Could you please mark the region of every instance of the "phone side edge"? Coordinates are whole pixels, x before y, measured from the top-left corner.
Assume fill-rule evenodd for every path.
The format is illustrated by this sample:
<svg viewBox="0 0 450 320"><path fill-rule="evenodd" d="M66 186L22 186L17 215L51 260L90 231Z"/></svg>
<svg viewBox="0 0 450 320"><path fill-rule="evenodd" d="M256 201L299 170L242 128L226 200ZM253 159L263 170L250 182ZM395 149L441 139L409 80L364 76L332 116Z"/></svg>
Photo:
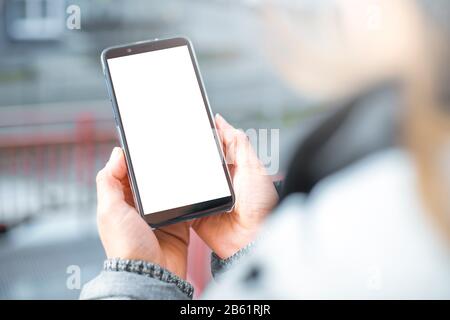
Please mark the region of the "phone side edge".
<svg viewBox="0 0 450 320"><path fill-rule="evenodd" d="M143 207L141 202L139 198L140 198L136 180L134 176L134 171L132 168L131 159L128 148L125 142L126 140L124 131L119 111L116 97L115 97L113 85L109 69L107 62L107 54L113 50L120 47L108 47L102 51L101 56L101 62L104 75L104 79L106 84L110 102L113 112L116 129L116 133L118 137L120 144L125 156L126 164L127 168L128 178L132 191L134 203L137 210L142 217L144 217Z"/></svg>

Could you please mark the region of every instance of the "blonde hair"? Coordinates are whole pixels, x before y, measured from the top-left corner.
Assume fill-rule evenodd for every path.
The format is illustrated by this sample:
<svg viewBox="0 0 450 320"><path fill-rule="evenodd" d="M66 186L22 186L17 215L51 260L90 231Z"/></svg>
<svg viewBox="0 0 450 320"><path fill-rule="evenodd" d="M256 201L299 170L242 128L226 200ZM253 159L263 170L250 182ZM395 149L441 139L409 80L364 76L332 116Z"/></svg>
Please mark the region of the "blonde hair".
<svg viewBox="0 0 450 320"><path fill-rule="evenodd" d="M403 141L413 155L416 161L419 180L419 186L424 203L437 225L444 233L450 242L450 175L446 175L445 171L450 170L450 156L447 157L446 152L450 155L450 108L448 97L450 90L450 84L446 81L450 80L450 52L449 48L450 2L446 0L429 1L417 0L420 6L422 15L422 26L423 34L417 36L422 37L422 51L419 55L417 65L406 80L406 95L408 110L403 123Z"/></svg>

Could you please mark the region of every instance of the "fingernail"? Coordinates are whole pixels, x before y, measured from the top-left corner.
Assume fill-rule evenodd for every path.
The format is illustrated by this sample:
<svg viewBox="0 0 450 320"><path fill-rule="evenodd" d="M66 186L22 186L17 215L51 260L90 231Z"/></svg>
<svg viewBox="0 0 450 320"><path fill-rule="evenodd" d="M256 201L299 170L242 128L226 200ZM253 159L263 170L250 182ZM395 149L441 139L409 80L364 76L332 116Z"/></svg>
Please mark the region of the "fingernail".
<svg viewBox="0 0 450 320"><path fill-rule="evenodd" d="M110 159L110 161L114 161L114 160L118 159L118 158L120 155L120 148L118 147L114 147L111 154Z"/></svg>
<svg viewBox="0 0 450 320"><path fill-rule="evenodd" d="M228 124L228 123L223 116L218 113L216 115L216 119L219 119L217 120L224 122L222 123Z"/></svg>

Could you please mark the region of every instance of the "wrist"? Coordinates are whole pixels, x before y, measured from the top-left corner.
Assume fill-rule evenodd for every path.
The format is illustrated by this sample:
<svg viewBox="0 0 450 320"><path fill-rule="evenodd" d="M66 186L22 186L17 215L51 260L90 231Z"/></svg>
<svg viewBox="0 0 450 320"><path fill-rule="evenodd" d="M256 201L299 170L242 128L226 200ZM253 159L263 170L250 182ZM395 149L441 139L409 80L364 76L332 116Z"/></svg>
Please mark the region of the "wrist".
<svg viewBox="0 0 450 320"><path fill-rule="evenodd" d="M225 241L221 241L219 246L217 248L213 248L214 253L221 259L225 260L231 257L237 253L244 248L245 248L255 241L257 237L258 230L240 230L239 232L235 232Z"/></svg>
<svg viewBox="0 0 450 320"><path fill-rule="evenodd" d="M211 270L213 278L216 279L222 274L229 270L236 264L245 256L249 255L253 251L253 247L256 242L252 242L241 249L231 256L225 259L220 258L215 252L211 252Z"/></svg>

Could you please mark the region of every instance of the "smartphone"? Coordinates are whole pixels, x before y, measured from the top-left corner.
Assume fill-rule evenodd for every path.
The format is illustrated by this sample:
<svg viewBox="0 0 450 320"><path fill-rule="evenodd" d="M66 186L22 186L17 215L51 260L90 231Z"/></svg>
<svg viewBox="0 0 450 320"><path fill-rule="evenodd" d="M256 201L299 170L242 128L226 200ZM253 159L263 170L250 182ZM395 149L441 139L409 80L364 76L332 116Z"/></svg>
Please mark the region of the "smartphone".
<svg viewBox="0 0 450 320"><path fill-rule="evenodd" d="M199 70L192 44L188 39L181 37L168 39L147 41L107 48L101 53L101 59L119 138L125 155L130 183L134 198L136 208L147 223L154 228L201 216L232 210L235 198L230 177L220 141L216 133L215 124Z"/></svg>

